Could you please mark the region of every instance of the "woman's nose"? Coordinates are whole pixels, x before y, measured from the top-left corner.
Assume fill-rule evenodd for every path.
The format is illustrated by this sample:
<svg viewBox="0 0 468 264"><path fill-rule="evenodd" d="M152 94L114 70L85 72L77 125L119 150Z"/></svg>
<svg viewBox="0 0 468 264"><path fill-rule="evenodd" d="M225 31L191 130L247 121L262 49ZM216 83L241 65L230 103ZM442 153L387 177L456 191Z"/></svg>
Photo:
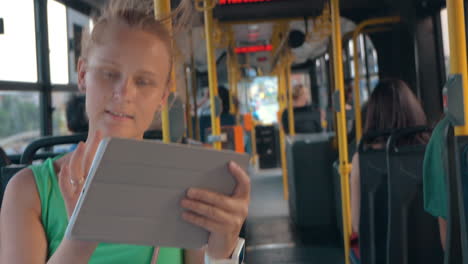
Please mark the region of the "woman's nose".
<svg viewBox="0 0 468 264"><path fill-rule="evenodd" d="M130 78L128 78L121 81L114 90L114 98L117 99L125 101L130 101L134 97L136 89L135 85L133 83Z"/></svg>

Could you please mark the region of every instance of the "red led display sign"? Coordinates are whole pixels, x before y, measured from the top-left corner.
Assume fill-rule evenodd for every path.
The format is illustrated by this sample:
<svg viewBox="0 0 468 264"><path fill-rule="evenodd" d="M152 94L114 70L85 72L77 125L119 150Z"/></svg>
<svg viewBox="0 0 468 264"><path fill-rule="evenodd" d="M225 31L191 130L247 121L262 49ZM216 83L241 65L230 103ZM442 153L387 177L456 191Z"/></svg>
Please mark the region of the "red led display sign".
<svg viewBox="0 0 468 264"><path fill-rule="evenodd" d="M239 54L242 53L250 53L268 51L272 51L273 48L272 45L259 45L255 46L251 46L239 47L235 48L235 52Z"/></svg>
<svg viewBox="0 0 468 264"><path fill-rule="evenodd" d="M219 5L226 5L239 4L256 3L270 2L274 0L219 0Z"/></svg>

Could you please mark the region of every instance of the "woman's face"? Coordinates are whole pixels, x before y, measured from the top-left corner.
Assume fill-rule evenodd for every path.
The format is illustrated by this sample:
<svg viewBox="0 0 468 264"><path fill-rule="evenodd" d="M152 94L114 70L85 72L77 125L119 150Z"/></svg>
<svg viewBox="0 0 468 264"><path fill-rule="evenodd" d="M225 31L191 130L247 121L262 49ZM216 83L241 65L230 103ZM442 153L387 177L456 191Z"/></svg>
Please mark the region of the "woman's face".
<svg viewBox="0 0 468 264"><path fill-rule="evenodd" d="M103 136L131 138L141 138L152 122L155 112L159 110L166 100L167 94L167 81L170 65L170 56L164 43L156 36L141 30L130 29L126 26L108 25L100 39L99 44L94 44L89 54L87 61L80 61L78 69L79 73L79 87L86 92L86 108L89 119L90 134L99 129Z"/></svg>

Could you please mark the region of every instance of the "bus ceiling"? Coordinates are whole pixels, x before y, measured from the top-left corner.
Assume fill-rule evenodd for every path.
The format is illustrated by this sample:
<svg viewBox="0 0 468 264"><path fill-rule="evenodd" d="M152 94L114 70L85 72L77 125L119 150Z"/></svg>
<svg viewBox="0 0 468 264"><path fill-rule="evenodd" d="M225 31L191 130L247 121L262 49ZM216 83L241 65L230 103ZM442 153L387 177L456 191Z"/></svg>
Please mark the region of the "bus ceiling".
<svg viewBox="0 0 468 264"><path fill-rule="evenodd" d="M214 11L214 17L218 19L222 22L235 21L243 20L243 21L255 19L256 20L266 20L286 18L309 17L319 16L322 12L326 0L317 0L313 1L307 0L268 0L252 3L248 0L240 0L232 1L226 0L218 3Z"/></svg>
<svg viewBox="0 0 468 264"><path fill-rule="evenodd" d="M263 21L283 19L294 19L306 17L315 17L320 15L327 0L216 0L218 4L214 10L214 17L221 22L229 23L255 21ZM373 16L388 16L390 12L396 15L410 9L417 10L418 13L430 12L439 9L445 5L446 0L414 0L410 1L404 0L384 0L380 1L370 0L341 0L340 8L342 16L357 22L367 19ZM85 14L91 14L93 9L97 9L106 3L108 0L56 0L70 7ZM177 6L181 0L171 0L172 7Z"/></svg>

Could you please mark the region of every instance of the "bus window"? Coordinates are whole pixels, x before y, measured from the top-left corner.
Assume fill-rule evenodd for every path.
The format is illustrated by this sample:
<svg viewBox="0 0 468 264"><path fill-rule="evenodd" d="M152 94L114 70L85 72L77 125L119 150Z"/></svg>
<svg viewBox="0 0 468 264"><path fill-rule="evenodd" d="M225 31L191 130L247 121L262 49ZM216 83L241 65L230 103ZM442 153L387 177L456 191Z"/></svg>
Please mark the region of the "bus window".
<svg viewBox="0 0 468 264"><path fill-rule="evenodd" d="M0 91L0 146L9 154L21 154L27 144L36 138L40 136L39 96L39 92Z"/></svg>
<svg viewBox="0 0 468 264"><path fill-rule="evenodd" d="M450 66L450 54L449 35L448 26L447 9L445 8L446 9L442 9L440 13L441 17L441 27L442 29L443 47L445 64L446 76L450 75L449 74Z"/></svg>
<svg viewBox="0 0 468 264"><path fill-rule="evenodd" d="M277 113L279 110L278 99L278 87L277 82L278 82L276 77L258 77L253 79L247 87L248 91L248 102L246 102L250 111L255 119L260 122L264 124L271 124L277 122Z"/></svg>
<svg viewBox="0 0 468 264"><path fill-rule="evenodd" d="M6 81L25 82L37 82L38 78L37 74L36 51L35 23L34 18L34 1L4 0L0 2L0 16L4 21L4 34L0 35L0 80Z"/></svg>
<svg viewBox="0 0 468 264"><path fill-rule="evenodd" d="M70 83L77 84L77 73L76 68L79 56L81 55L81 44L82 34L87 28L91 30L93 26L92 19L85 15L71 8L67 8L67 18L67 27L68 39L71 41L67 44L69 45L68 54L68 61L69 77Z"/></svg>
<svg viewBox="0 0 468 264"><path fill-rule="evenodd" d="M48 0L47 4L48 8L48 28L50 56L50 66L51 82L54 84L68 84L69 80L68 73L68 60L67 27L66 7L61 3L54 0Z"/></svg>

